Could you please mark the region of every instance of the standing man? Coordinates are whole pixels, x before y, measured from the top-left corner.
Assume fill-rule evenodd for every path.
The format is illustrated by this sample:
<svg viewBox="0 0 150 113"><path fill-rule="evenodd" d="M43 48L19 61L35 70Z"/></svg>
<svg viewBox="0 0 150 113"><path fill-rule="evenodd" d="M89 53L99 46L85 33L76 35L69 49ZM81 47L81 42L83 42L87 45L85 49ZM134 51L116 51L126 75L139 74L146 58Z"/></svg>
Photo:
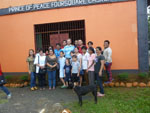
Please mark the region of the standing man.
<svg viewBox="0 0 150 113"><path fill-rule="evenodd" d="M87 43L89 49L90 47L94 48L95 53L96 53L96 49L93 47L93 43L94 42L90 41ZM88 52L88 49L87 50Z"/></svg>
<svg viewBox="0 0 150 113"><path fill-rule="evenodd" d="M76 47L78 47L78 40L75 40L74 45Z"/></svg>
<svg viewBox="0 0 150 113"><path fill-rule="evenodd" d="M62 50L67 44L67 41L65 40L63 40Z"/></svg>
<svg viewBox="0 0 150 113"><path fill-rule="evenodd" d="M75 50L73 49L75 48L74 45L71 44L71 39L68 39L67 41L67 45L65 46L63 50L65 54L65 58L69 58L70 60L71 57L70 52Z"/></svg>
<svg viewBox="0 0 150 113"><path fill-rule="evenodd" d="M112 78L111 66L112 64L112 49L108 46L110 45L110 41L109 40L105 40L104 43L104 49L103 54L105 58L105 67L108 78L109 80L105 83L108 83L112 82L113 79Z"/></svg>
<svg viewBox="0 0 150 113"><path fill-rule="evenodd" d="M83 54L82 53L82 47L86 45L83 45L83 41L80 39L79 41L78 39L78 43L79 53Z"/></svg>
<svg viewBox="0 0 150 113"><path fill-rule="evenodd" d="M56 44L56 50L55 48L54 52L57 58L60 56L60 52L62 51L61 48L61 44L59 43Z"/></svg>

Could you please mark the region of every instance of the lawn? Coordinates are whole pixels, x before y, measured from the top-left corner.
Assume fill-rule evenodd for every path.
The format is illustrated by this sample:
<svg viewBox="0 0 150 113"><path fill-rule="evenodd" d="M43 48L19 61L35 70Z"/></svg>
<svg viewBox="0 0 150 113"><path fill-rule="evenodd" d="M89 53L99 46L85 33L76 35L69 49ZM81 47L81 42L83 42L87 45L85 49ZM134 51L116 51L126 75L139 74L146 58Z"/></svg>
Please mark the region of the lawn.
<svg viewBox="0 0 150 113"><path fill-rule="evenodd" d="M83 105L81 108L78 103L79 102L68 103L70 104L65 104L66 108L68 108L74 113L150 113L150 88L105 88L105 90L106 96L102 98L98 97L98 103L96 104L94 104L94 99L92 96L91 101L85 100L83 101Z"/></svg>

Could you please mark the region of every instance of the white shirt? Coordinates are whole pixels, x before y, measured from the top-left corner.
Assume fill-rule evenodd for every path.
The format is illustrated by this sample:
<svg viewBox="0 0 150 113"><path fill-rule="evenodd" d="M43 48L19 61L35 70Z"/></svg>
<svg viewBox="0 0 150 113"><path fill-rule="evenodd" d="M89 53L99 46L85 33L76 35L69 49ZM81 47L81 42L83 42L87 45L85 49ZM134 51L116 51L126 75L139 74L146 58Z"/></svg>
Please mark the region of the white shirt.
<svg viewBox="0 0 150 113"><path fill-rule="evenodd" d="M89 56L90 56L88 52L84 53L86 54L82 54L82 69L85 70L89 67L87 66L88 64L88 60Z"/></svg>
<svg viewBox="0 0 150 113"><path fill-rule="evenodd" d="M44 66L45 64L46 56L44 55L45 56L36 55L34 63L35 65L38 64L41 66ZM39 73L39 66L36 66L36 73Z"/></svg>
<svg viewBox="0 0 150 113"><path fill-rule="evenodd" d="M82 59L82 54L78 53L77 56L78 61L80 64L80 60Z"/></svg>
<svg viewBox="0 0 150 113"><path fill-rule="evenodd" d="M105 58L105 62L111 63L112 61L112 50L109 46L108 48L104 49L103 54Z"/></svg>

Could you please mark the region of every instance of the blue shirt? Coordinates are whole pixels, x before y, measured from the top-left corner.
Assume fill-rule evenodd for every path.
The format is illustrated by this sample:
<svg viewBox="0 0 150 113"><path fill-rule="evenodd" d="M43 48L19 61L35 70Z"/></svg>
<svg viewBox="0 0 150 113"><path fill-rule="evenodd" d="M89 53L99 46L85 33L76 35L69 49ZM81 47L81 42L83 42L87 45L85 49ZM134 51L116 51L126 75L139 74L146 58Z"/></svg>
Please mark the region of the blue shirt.
<svg viewBox="0 0 150 113"><path fill-rule="evenodd" d="M63 50L59 49L60 50L55 49L54 52L57 58L60 56L60 52Z"/></svg>
<svg viewBox="0 0 150 113"><path fill-rule="evenodd" d="M71 75L71 71L72 67L71 65L66 65L64 66L65 74L70 75Z"/></svg>
<svg viewBox="0 0 150 113"><path fill-rule="evenodd" d="M76 62L72 62L72 73L75 74L79 73L79 70L80 64L77 60Z"/></svg>
<svg viewBox="0 0 150 113"><path fill-rule="evenodd" d="M67 44L63 49L63 50L65 54L66 59L67 58L71 58L70 52L71 52L72 50L73 52L75 47L72 45L68 46Z"/></svg>

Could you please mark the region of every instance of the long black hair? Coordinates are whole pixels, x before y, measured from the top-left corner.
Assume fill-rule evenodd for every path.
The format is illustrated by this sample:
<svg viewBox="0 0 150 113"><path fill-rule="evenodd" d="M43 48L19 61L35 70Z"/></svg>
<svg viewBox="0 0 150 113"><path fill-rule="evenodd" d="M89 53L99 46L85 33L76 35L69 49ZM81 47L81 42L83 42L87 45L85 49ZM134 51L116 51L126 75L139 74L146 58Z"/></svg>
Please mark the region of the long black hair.
<svg viewBox="0 0 150 113"><path fill-rule="evenodd" d="M99 49L97 50L102 51L102 49L100 46L96 47L96 49Z"/></svg>
<svg viewBox="0 0 150 113"><path fill-rule="evenodd" d="M93 52L91 53L95 53L95 51L93 47L92 47L87 48Z"/></svg>

